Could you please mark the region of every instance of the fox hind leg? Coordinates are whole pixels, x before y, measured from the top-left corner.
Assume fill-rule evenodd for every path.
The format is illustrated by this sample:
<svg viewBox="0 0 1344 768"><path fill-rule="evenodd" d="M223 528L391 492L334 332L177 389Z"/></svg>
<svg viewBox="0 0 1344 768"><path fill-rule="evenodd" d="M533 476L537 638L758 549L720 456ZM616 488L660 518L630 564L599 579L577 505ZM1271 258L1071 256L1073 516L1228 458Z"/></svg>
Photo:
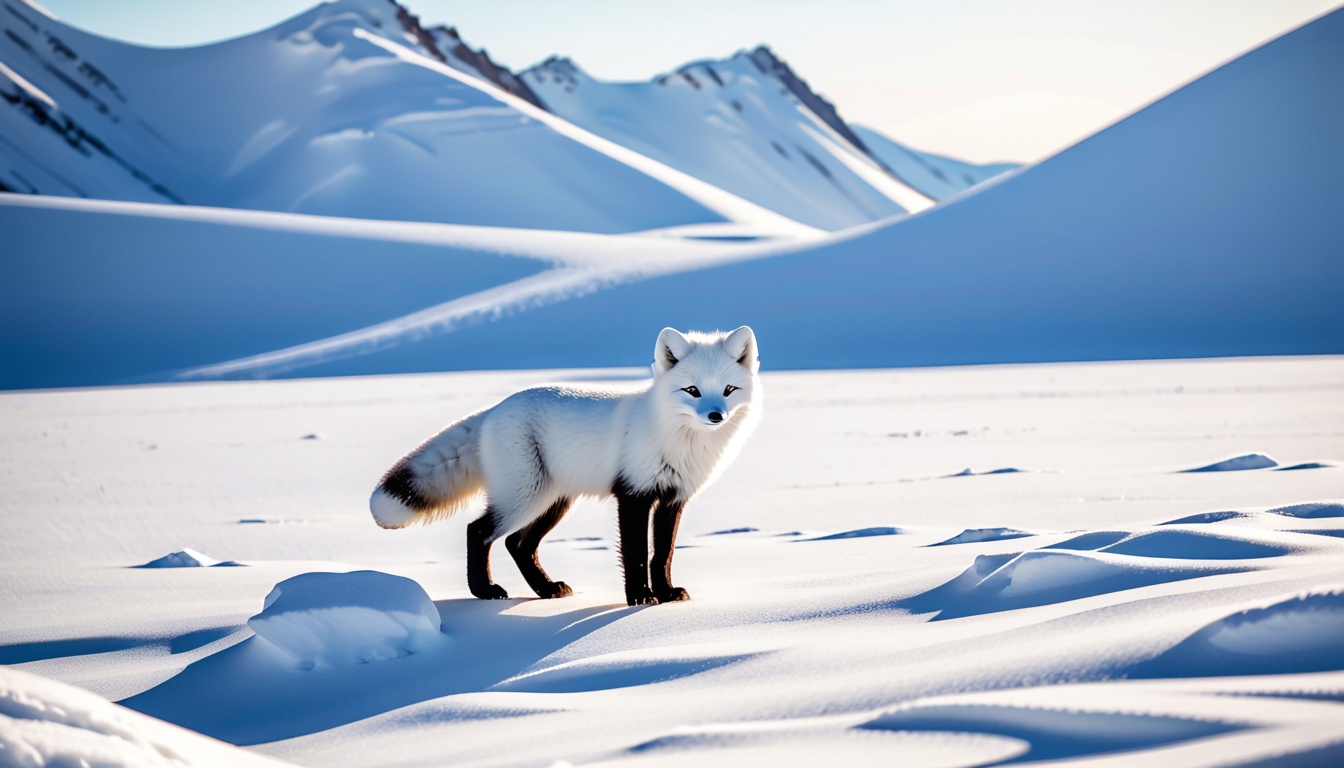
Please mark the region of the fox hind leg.
<svg viewBox="0 0 1344 768"><path fill-rule="evenodd" d="M469 589L474 596L481 599L504 599L508 597L507 591L492 581L489 558L491 546L497 537L500 518L494 506L488 506L484 514L467 526L467 573Z"/></svg>
<svg viewBox="0 0 1344 768"><path fill-rule="evenodd" d="M540 598L558 598L572 595L572 589L562 581L552 581L540 564L538 550L541 540L560 522L574 502L569 498L561 497L552 503L543 514L505 539L505 545L528 584Z"/></svg>

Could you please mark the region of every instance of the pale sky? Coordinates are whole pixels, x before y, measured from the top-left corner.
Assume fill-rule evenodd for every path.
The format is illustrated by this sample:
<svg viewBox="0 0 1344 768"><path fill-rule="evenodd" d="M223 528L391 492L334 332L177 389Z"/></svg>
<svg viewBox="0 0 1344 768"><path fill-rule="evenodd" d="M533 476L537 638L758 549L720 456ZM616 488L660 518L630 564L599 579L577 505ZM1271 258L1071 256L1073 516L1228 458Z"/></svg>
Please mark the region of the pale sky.
<svg viewBox="0 0 1344 768"><path fill-rule="evenodd" d="M424 24L454 24L472 46L488 48L493 58L517 70L557 53L570 56L592 75L608 80L644 80L694 59L726 57L739 49L766 42L817 91L834 103L846 120L867 125L915 147L979 162L1000 160L1033 161L1058 151L1247 50L1340 5L1336 0L836 0L682 0L672 3L591 0L403 0ZM259 30L313 6L316 0L41 0L52 14L88 31L143 44L174 46L211 42Z"/></svg>

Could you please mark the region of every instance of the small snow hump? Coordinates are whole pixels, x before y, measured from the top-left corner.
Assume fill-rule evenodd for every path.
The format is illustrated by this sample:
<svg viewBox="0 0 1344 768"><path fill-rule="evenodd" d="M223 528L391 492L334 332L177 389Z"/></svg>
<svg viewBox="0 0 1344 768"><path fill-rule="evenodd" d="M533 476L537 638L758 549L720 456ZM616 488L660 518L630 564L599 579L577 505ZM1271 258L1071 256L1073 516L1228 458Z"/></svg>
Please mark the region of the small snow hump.
<svg viewBox="0 0 1344 768"><path fill-rule="evenodd" d="M799 540L800 541L823 541L899 535L903 533L901 528L887 526L877 526L840 532Z"/></svg>
<svg viewBox="0 0 1344 768"><path fill-rule="evenodd" d="M263 610L246 622L258 637L290 655L301 669L327 668L400 658L430 648L443 640L440 617L434 603L416 581L376 571L358 571L349 573L307 573L279 582L265 599Z"/></svg>
<svg viewBox="0 0 1344 768"><path fill-rule="evenodd" d="M221 561L201 553L191 548L184 548L183 550L177 551L135 567L151 569L168 568L193 568L197 567L236 566L241 564L234 561Z"/></svg>
<svg viewBox="0 0 1344 768"><path fill-rule="evenodd" d="M1033 532L1005 527L993 527L990 528L967 529L952 537L927 546L941 546L971 543L980 543L1014 539L1037 535Z"/></svg>
<svg viewBox="0 0 1344 768"><path fill-rule="evenodd" d="M1230 457L1204 466L1178 471L1182 473L1191 473L1241 471L1273 468L1279 466L1278 462L1272 458L1262 453L1248 453Z"/></svg>

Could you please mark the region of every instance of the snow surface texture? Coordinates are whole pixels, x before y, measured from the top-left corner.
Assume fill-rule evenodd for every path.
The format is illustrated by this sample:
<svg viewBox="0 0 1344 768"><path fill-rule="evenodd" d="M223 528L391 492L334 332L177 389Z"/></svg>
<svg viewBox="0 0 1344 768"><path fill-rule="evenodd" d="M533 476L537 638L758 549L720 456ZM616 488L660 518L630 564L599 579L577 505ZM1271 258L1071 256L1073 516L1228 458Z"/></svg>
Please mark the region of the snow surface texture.
<svg viewBox="0 0 1344 768"><path fill-rule="evenodd" d="M394 659L432 648L443 640L439 614L430 598L418 584L406 578L372 571L348 573L306 573L281 582L267 595L262 612L248 619L247 625L261 638L289 654L302 670Z"/></svg>
<svg viewBox="0 0 1344 768"><path fill-rule="evenodd" d="M914 217L801 244L696 240L701 237L760 237L766 227L724 223L623 237L365 222L196 209L0 196L0 219L15 253L41 256L5 260L11 278L0 282L0 349L19 364L0 370L5 387L93 384L169 377L184 367L189 378L321 375L512 367L643 364L658 328L731 328L748 321L769 346L768 366L794 368L1344 352L1344 263L1338 256L1344 223L1337 213L1344 158L1335 139L1344 129L1344 103L1336 98L1344 56L1344 12L1334 12L1238 59L1051 159L983 185Z"/></svg>
<svg viewBox="0 0 1344 768"><path fill-rule="evenodd" d="M435 57L388 0L333 0L254 35L196 48L149 48L101 38L63 24L24 0L7 1L0 46L0 184L15 191L66 196L233 207L381 219L608 232L730 221L805 229L795 222L592 134Z"/></svg>
<svg viewBox="0 0 1344 768"><path fill-rule="evenodd" d="M626 609L616 560L612 502L581 501L540 549L542 562L577 591L567 600L474 601L463 580L466 513L433 526L386 532L369 522L364 502L381 469L438 425L541 381L629 379L640 371L531 371L7 393L0 404L0 664L78 686L137 710L305 766L410 766L880 764L943 766L1051 759L1092 766L1336 765L1344 755L1343 505L1339 470L1173 473L1255 450L1289 461L1344 459L1344 359L1267 359L763 374L771 411L730 472L687 508L674 572L694 600L644 609ZM353 622L314 623L315 609L367 604L381 617L394 609L431 624L430 595L443 638L409 656L311 669L246 626L277 583L282 591L262 615L296 598L295 628L314 629L324 652L344 642ZM248 561L250 568L130 569L185 542ZM945 479L957 466L1051 467L1055 471ZM494 574L505 588L527 594L517 569L497 552ZM0 734L57 728L5 710ZM130 724L142 735L167 726L95 701ZM409 578L399 596L371 585L393 576ZM244 518L307 522L289 525L238 525ZM46 711L74 709L43 693ZM43 743L83 749L63 734ZM308 583L308 598L285 586Z"/></svg>

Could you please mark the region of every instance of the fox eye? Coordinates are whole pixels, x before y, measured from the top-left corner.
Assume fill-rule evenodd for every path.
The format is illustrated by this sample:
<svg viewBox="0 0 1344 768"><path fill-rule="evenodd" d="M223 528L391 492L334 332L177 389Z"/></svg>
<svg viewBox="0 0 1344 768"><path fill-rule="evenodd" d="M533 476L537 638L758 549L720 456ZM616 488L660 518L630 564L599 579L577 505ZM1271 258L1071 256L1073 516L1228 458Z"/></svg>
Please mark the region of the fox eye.
<svg viewBox="0 0 1344 768"><path fill-rule="evenodd" d="M694 398L700 398L701 394L696 386L689 386L681 389Z"/></svg>
<svg viewBox="0 0 1344 768"><path fill-rule="evenodd" d="M727 385L724 390L724 396L726 397L741 388L731 385Z"/></svg>

